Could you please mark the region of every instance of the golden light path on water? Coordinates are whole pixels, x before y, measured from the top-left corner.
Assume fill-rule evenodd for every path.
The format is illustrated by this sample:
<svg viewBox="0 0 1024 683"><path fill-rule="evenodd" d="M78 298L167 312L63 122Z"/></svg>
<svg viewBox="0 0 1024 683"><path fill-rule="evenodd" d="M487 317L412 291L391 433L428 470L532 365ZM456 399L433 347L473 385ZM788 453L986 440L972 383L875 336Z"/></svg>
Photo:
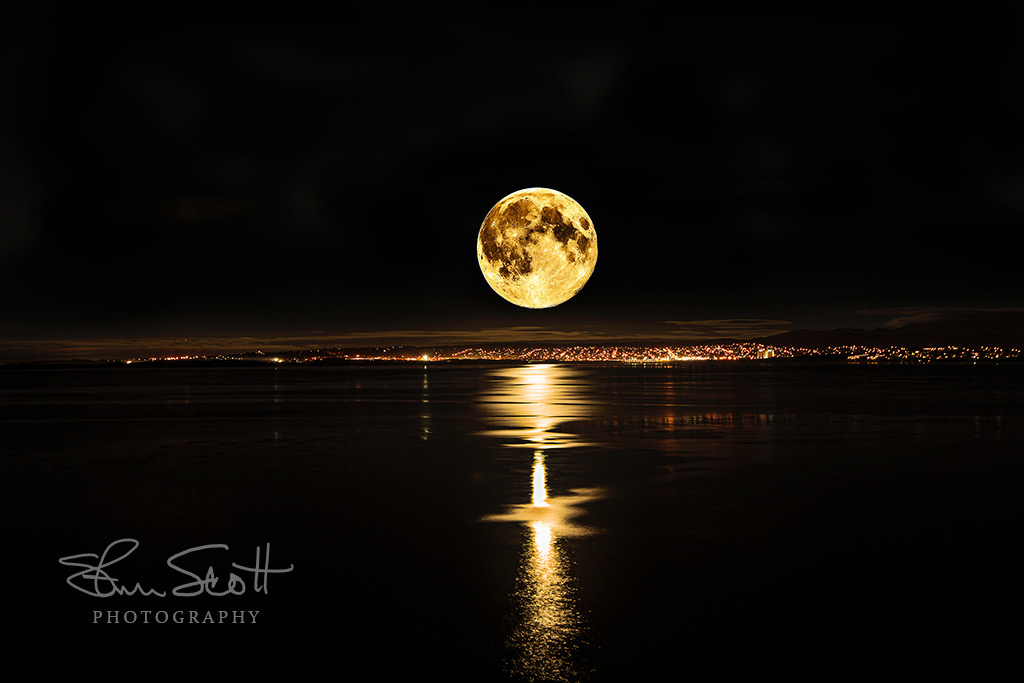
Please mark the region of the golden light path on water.
<svg viewBox="0 0 1024 683"><path fill-rule="evenodd" d="M580 505L602 494L597 489L575 490L568 495L548 497L546 450L588 445L573 434L553 431L561 422L587 416L593 410L579 390L580 383L573 381L574 369L556 365L526 365L492 372L492 388L480 401L496 428L488 431L489 435L513 439L503 444L508 447L533 449L530 503L513 504L504 513L485 517L487 521L519 522L530 529L529 541L524 548L513 599L516 610L515 624L509 639L511 655L506 665L512 675L523 680L574 680L579 674L576 653L586 633L576 602L570 561L559 539L594 532L574 521L583 513Z"/></svg>

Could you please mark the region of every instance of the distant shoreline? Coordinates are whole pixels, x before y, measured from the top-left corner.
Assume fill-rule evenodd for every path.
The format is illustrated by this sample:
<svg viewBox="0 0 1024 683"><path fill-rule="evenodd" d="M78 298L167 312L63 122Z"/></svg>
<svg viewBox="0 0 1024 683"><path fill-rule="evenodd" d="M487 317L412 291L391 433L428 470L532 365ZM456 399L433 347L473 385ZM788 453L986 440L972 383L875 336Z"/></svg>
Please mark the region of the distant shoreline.
<svg viewBox="0 0 1024 683"><path fill-rule="evenodd" d="M585 366L647 366L732 365L791 366L813 364L842 365L983 365L1017 364L1024 362L1024 353L1000 355L979 353L977 357L966 355L951 357L911 357L858 354L854 356L840 353L797 353L790 348L785 355L764 358L752 357L671 359L667 358L567 358L545 357L441 357L428 358L348 357L343 355L317 358L280 358L208 357L136 359L82 359L0 362L0 370L31 369L194 368L252 368L358 366L419 366L430 367L458 365L561 364Z"/></svg>

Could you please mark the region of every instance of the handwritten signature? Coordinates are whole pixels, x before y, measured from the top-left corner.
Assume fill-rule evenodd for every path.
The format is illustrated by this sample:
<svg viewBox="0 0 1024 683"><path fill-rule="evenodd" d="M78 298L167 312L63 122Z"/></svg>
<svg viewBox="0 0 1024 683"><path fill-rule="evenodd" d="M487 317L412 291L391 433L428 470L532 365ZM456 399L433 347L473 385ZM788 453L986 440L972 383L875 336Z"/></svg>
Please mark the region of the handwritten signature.
<svg viewBox="0 0 1024 683"><path fill-rule="evenodd" d="M106 570L120 562L133 553L140 546L136 539L122 538L109 544L100 556L93 553L83 553L59 558L59 564L82 569L65 579L68 585L90 596L104 598L120 595L134 595L158 597L166 597L166 591L144 588L137 583L129 588ZM213 566L209 564L204 577L175 563L184 563L193 554L207 551L228 550L229 546L225 544L209 544L194 547L175 554L167 559L167 565L172 569L193 579L172 588L172 595L182 597L196 596L205 594L216 597L244 594L250 584L238 574L231 572L227 576L223 590L216 590L221 581ZM270 568L270 545L268 542L261 561L261 548L257 546L254 566L250 567L231 562L231 567L241 572L251 574L251 584L254 592L268 594L269 575L293 572L294 565L284 568Z"/></svg>

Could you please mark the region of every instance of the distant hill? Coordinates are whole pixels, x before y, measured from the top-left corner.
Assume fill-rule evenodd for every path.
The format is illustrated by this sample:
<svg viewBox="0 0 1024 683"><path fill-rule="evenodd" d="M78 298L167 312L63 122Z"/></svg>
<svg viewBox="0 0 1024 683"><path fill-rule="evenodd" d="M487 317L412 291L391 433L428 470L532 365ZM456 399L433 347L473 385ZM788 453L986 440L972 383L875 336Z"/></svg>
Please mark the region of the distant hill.
<svg viewBox="0 0 1024 683"><path fill-rule="evenodd" d="M1024 311L966 313L909 324L898 328L855 329L849 328L820 331L804 329L791 331L755 340L765 344L809 348L819 348L854 345L878 347L899 346L906 348L920 348L946 346L976 347L981 346L1014 347L1024 347Z"/></svg>

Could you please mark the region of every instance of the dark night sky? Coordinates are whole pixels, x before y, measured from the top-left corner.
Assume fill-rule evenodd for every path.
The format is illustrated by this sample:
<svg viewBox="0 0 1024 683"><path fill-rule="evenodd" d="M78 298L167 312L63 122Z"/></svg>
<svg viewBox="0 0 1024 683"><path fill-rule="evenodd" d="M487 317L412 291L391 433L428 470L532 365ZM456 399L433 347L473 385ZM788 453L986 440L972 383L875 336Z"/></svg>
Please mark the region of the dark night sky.
<svg viewBox="0 0 1024 683"><path fill-rule="evenodd" d="M551 11L540 22L523 5L501 17L492 10L347 11L299 20L195 19L5 9L0 30L0 340L229 336L406 340L422 329L433 342L507 336L693 336L876 324L945 310L1020 308L1024 301L1017 236L1024 214L1024 26L1019 15L980 18L966 14L893 15L673 13L669 16L632 3L628 9ZM490 291L476 264L475 239L483 216L504 194L528 186L550 186L578 199L594 220L601 250L597 270L580 295L553 310L519 310Z"/></svg>

